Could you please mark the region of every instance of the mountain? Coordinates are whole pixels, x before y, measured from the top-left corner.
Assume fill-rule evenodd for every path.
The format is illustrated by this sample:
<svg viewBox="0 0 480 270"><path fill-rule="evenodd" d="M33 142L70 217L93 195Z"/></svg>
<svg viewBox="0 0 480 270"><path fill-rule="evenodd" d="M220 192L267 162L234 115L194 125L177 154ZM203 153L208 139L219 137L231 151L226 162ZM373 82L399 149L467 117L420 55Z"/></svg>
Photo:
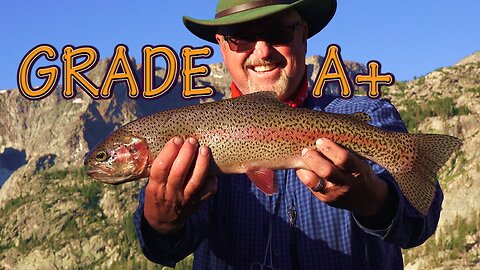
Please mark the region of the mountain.
<svg viewBox="0 0 480 270"><path fill-rule="evenodd" d="M480 149L480 51L460 60L455 66L440 68L426 75L407 82L399 82L389 88L386 95L400 111L403 118L410 130L422 133L440 133L453 135L463 140L463 145L460 151L445 165L438 176L444 193L444 200L439 224L436 234L420 247L403 252L407 262L407 269L431 269L442 266L448 269L480 269L480 199Z"/></svg>
<svg viewBox="0 0 480 270"><path fill-rule="evenodd" d="M174 88L167 94L155 100L131 99L127 97L127 90L123 84L116 84L112 99L95 101L78 89L76 98L69 100L61 98L59 91L40 101L30 101L21 96L18 90L0 91L0 137L0 261L0 269L66 269L75 268L124 269L162 269L148 262L141 254L135 236L131 218L136 206L136 196L146 181L123 184L119 186L106 186L87 177L82 166L83 157L96 143L114 129L132 120L158 111L212 100L192 99L187 101L181 97L181 83L177 82ZM455 265L465 265L473 262L471 250L478 250L480 238L477 230L459 231L457 238L448 238L450 231L458 229L458 224L470 224L475 218L479 194L479 146L480 74L480 62L473 57L467 57L454 66L442 68L409 82L399 82L388 88L383 88L386 97L391 99L412 131L452 134L464 140L464 147L442 170L439 179L445 191L444 209L438 233L423 246L404 252L408 267L418 267L423 268L445 262ZM231 97L229 87L231 79L224 65L220 63L210 65L210 77L196 78L196 85L213 85L218 92L212 99ZM97 86L101 82L109 64L109 59L104 59L87 75ZM323 59L320 55L307 58L309 84L313 84ZM345 62L349 75L366 72L364 64ZM443 247L444 257L434 257L426 247ZM466 251L451 259L452 241ZM165 71L159 68L155 74L158 80L162 80ZM190 265L191 260L186 259L179 267ZM141 65L135 65L139 75L143 72ZM338 91L335 86L329 85L329 91ZM362 88L355 87L360 95Z"/></svg>

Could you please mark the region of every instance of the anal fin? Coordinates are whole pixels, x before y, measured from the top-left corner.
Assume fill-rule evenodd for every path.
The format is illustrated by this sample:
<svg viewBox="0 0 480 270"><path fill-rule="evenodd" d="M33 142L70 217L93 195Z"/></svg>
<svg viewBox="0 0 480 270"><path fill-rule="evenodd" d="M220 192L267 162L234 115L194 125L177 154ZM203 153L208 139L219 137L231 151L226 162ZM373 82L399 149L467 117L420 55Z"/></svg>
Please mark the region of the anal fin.
<svg viewBox="0 0 480 270"><path fill-rule="evenodd" d="M268 195L272 195L277 192L277 181L275 173L271 170L263 169L258 169L254 170L249 170L246 174L253 183L263 192Z"/></svg>

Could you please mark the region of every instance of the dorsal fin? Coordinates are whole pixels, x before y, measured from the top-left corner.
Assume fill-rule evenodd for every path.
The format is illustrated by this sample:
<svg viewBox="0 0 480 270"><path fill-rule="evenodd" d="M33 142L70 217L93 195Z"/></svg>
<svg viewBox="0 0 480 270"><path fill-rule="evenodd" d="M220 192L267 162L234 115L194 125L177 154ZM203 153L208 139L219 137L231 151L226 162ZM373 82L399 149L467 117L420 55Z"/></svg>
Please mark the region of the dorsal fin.
<svg viewBox="0 0 480 270"><path fill-rule="evenodd" d="M278 99L278 95L274 92L272 91L261 91L253 93L247 94L234 99L234 100L239 101L246 101L250 102L263 103L268 102L266 103L275 104L281 106L288 106L282 102Z"/></svg>
<svg viewBox="0 0 480 270"><path fill-rule="evenodd" d="M364 112L356 112L358 113L348 114L349 118L350 117L357 121L358 121L362 122L367 123L371 121L371 118L368 114Z"/></svg>

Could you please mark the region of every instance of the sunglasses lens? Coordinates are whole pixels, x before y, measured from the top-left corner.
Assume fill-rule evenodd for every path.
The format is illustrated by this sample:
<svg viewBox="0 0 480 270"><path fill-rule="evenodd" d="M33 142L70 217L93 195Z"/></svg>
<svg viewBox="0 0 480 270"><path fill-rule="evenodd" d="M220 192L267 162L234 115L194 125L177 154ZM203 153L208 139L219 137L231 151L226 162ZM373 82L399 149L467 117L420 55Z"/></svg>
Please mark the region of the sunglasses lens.
<svg viewBox="0 0 480 270"><path fill-rule="evenodd" d="M253 49L256 41L248 39L248 37L229 37L228 36L227 41L231 50L234 51L238 52L247 51Z"/></svg>
<svg viewBox="0 0 480 270"><path fill-rule="evenodd" d="M298 23L293 25L284 26L278 29L259 35L232 36L225 36L225 38L228 43L231 50L238 52L253 50L257 41L262 40L271 45L280 45L287 44L291 42L293 38L294 30Z"/></svg>
<svg viewBox="0 0 480 270"><path fill-rule="evenodd" d="M266 42L272 45L279 45L291 43L293 36L291 31L284 31L279 30L266 34L264 38Z"/></svg>

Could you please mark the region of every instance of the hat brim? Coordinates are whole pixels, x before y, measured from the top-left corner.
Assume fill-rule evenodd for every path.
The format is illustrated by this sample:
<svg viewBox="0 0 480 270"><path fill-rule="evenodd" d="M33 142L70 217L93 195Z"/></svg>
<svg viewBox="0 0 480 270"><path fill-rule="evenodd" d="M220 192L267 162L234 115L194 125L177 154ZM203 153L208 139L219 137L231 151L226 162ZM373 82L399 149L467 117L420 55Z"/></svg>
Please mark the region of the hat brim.
<svg viewBox="0 0 480 270"><path fill-rule="evenodd" d="M308 24L308 37L311 37L323 29L334 16L336 9L336 0L300 0L290 4L276 4L248 10L236 13L220 18L208 20L204 20L196 19L186 16L183 17L183 22L187 29L200 38L213 43L216 43L215 35L219 26L226 26L244 23L264 18L293 8L297 11Z"/></svg>

